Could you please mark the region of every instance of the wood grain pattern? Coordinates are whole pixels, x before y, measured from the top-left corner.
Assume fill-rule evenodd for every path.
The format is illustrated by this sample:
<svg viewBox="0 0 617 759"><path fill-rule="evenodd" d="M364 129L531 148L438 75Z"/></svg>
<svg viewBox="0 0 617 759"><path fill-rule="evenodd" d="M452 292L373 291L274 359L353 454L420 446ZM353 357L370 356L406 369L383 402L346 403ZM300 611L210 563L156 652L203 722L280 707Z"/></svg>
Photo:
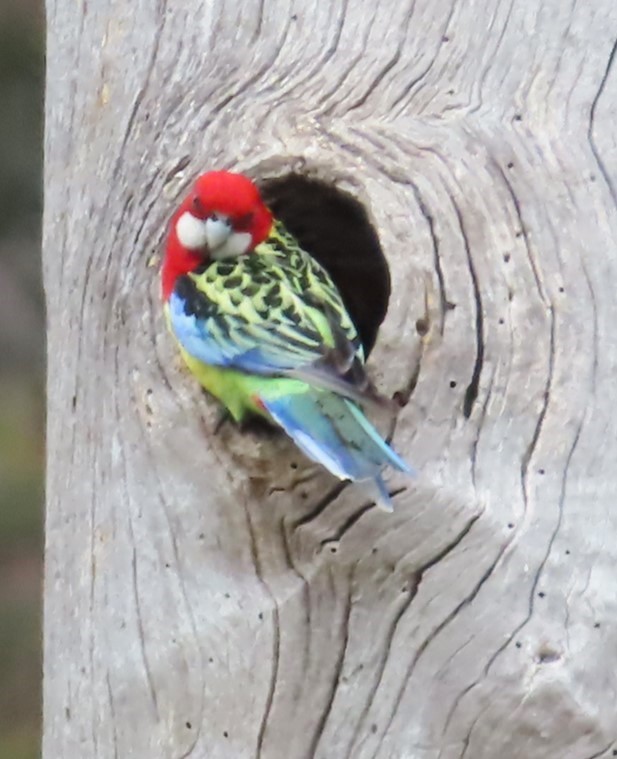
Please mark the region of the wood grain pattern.
<svg viewBox="0 0 617 759"><path fill-rule="evenodd" d="M48 40L44 263L49 323L49 443L45 600L44 757L411 759L586 759L615 756L617 511L617 355L613 333L617 317L617 131L616 5L610 0L468 0L332 0L309 4L286 0L183 2L179 0L47 0ZM264 178L300 168L352 192L369 209L390 264L394 294L370 365L381 389L413 394L397 420L394 442L423 473L417 482L394 478L396 511L390 518L301 459L285 440L256 438L228 427L214 437L216 410L184 373L162 322L154 255L159 253L166 219L193 176L208 167L233 167ZM427 309L431 328L421 340L415 326Z"/></svg>

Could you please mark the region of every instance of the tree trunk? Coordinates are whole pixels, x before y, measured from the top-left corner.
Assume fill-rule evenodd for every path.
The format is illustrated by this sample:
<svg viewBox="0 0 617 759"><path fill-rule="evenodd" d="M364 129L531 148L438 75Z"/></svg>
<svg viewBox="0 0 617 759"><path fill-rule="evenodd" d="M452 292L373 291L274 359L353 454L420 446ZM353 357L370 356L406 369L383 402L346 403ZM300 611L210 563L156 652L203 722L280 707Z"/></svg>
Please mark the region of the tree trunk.
<svg viewBox="0 0 617 759"><path fill-rule="evenodd" d="M574 2L406 0L228 1L48 0L48 46L44 258L49 324L49 443L45 599L44 759L176 758L582 759L617 755L615 694L617 518L617 353L612 335L617 318L617 139L616 6L613 0ZM393 444L422 472L416 480L392 477L396 513L378 512L357 488L344 487L304 460L284 437L265 438L227 425L215 436L217 408L185 373L161 315L157 264L168 217L195 175L212 167L232 167L263 179L299 169L348 190L365 205L380 236L394 282L389 310L369 365L380 389L412 396L397 418Z"/></svg>

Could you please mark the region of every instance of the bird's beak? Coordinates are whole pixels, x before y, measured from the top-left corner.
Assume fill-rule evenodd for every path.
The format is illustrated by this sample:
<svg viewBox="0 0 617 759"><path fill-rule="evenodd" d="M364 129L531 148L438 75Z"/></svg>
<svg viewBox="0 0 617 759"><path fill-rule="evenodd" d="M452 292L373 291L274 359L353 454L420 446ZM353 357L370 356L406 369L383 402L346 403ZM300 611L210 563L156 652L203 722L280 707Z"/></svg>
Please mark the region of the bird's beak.
<svg viewBox="0 0 617 759"><path fill-rule="evenodd" d="M205 234L209 251L214 251L224 244L231 234L232 230L229 224L226 220L209 218L205 222Z"/></svg>

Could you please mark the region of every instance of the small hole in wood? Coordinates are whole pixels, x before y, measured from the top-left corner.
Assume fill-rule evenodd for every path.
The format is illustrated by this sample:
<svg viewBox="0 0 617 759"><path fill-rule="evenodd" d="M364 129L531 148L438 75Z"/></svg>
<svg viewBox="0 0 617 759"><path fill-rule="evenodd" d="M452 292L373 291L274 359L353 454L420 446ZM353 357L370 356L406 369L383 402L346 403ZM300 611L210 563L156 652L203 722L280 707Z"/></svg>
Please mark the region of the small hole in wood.
<svg viewBox="0 0 617 759"><path fill-rule="evenodd" d="M449 383L450 388L456 388L457 384L458 383L454 380L451 380Z"/></svg>
<svg viewBox="0 0 617 759"><path fill-rule="evenodd" d="M263 197L276 217L280 219L299 242L328 272L339 290L350 317L358 330L367 356L374 345L378 330L386 314L390 295L390 276L388 266L377 235L362 204L348 193L322 181L297 174L290 174L279 178L264 181L261 185Z"/></svg>
<svg viewBox="0 0 617 759"><path fill-rule="evenodd" d="M417 333L421 336L425 336L428 332L429 326L427 319L423 318L419 318L416 322L416 329Z"/></svg>
<svg viewBox="0 0 617 759"><path fill-rule="evenodd" d="M595 629L599 629L601 626L599 622L595 622L597 623L594 623L594 627Z"/></svg>
<svg viewBox="0 0 617 759"><path fill-rule="evenodd" d="M565 288L563 286L559 287L559 289L560 294L565 292Z"/></svg>
<svg viewBox="0 0 617 759"><path fill-rule="evenodd" d="M514 167L514 163L512 162L508 162L507 167L508 169L512 169Z"/></svg>
<svg viewBox="0 0 617 759"><path fill-rule="evenodd" d="M541 467L538 471L538 472L540 475L544 475L545 474L545 470L542 468Z"/></svg>
<svg viewBox="0 0 617 759"><path fill-rule="evenodd" d="M507 524L508 529L513 529L514 527L514 523L511 522Z"/></svg>
<svg viewBox="0 0 617 759"><path fill-rule="evenodd" d="M537 659L538 663L544 664L549 663L553 663L560 660L562 654L552 649L547 647L540 650L537 655Z"/></svg>
<svg viewBox="0 0 617 759"><path fill-rule="evenodd" d="M339 545L339 541L335 539L327 539L322 541L321 545L322 549L329 551L332 555L338 553Z"/></svg>
<svg viewBox="0 0 617 759"><path fill-rule="evenodd" d="M448 36L444 35L442 38L442 42L446 43L449 42L450 38Z"/></svg>
<svg viewBox="0 0 617 759"><path fill-rule="evenodd" d="M517 114L514 115L514 121L520 122L523 118L522 115L517 113Z"/></svg>
<svg viewBox="0 0 617 759"><path fill-rule="evenodd" d="M568 549L565 550L565 555L570 555L570 550Z"/></svg>
<svg viewBox="0 0 617 759"><path fill-rule="evenodd" d="M520 649L522 647L522 643L518 641L515 643L515 647L518 649Z"/></svg>
<svg viewBox="0 0 617 759"><path fill-rule="evenodd" d="M263 617L263 612L259 612L258 616L259 620L263 620L264 616Z"/></svg>
<svg viewBox="0 0 617 759"><path fill-rule="evenodd" d="M227 738L229 737L229 735L228 731L224 731L223 734L224 737Z"/></svg>
<svg viewBox="0 0 617 759"><path fill-rule="evenodd" d="M378 726L377 725L373 723L371 726L370 731L371 729L371 733L375 734L377 732L378 728Z"/></svg>
<svg viewBox="0 0 617 759"><path fill-rule="evenodd" d="M542 591L539 591L541 592L538 592L538 597L540 598L544 598L546 594Z"/></svg>
<svg viewBox="0 0 617 759"><path fill-rule="evenodd" d="M290 464L290 468L294 470L296 470L298 467L298 463L296 462L291 462Z"/></svg>
<svg viewBox="0 0 617 759"><path fill-rule="evenodd" d="M184 724L186 724L187 729L191 729L192 727L192 725L190 721L188 721Z"/></svg>
<svg viewBox="0 0 617 759"><path fill-rule="evenodd" d="M508 253L505 253L503 257L504 262L508 263L510 261L511 257L512 256Z"/></svg>
<svg viewBox="0 0 617 759"><path fill-rule="evenodd" d="M498 322L501 326L502 325L505 323L505 320L502 318L499 318Z"/></svg>

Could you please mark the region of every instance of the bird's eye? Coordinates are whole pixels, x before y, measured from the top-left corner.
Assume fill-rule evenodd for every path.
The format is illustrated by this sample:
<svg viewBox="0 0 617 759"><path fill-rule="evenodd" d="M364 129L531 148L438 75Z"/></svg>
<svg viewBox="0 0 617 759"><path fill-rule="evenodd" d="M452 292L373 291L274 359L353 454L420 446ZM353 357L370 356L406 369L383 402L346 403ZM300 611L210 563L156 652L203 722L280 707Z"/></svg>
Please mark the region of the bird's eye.
<svg viewBox="0 0 617 759"><path fill-rule="evenodd" d="M253 213L248 213L234 219L233 225L236 230L241 231L249 231L252 225L254 216Z"/></svg>
<svg viewBox="0 0 617 759"><path fill-rule="evenodd" d="M195 212L201 216L205 215L205 209L202 202L198 196L194 196L192 200L192 205Z"/></svg>

